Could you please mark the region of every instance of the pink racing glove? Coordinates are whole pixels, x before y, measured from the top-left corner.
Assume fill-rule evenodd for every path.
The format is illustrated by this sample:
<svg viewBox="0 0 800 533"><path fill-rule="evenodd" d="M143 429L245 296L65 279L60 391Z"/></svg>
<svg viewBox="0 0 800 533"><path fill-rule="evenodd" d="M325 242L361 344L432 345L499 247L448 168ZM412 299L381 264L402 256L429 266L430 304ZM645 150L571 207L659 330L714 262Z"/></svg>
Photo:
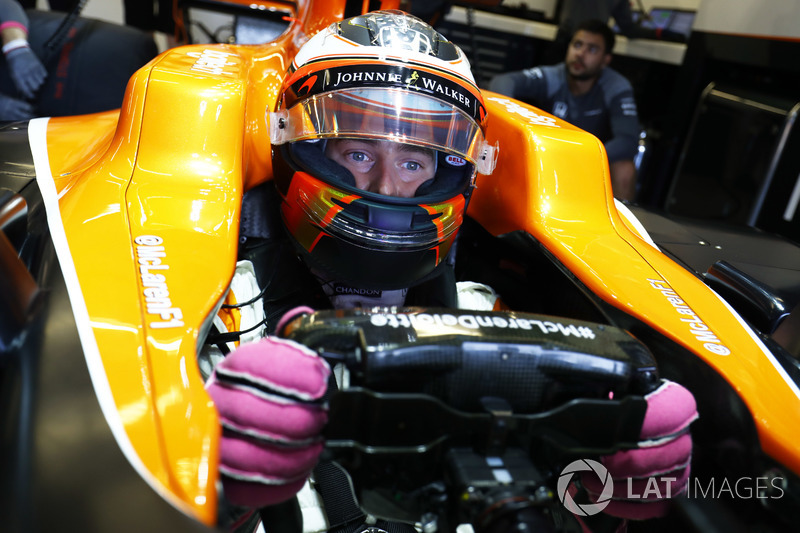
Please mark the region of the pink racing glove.
<svg viewBox="0 0 800 533"><path fill-rule="evenodd" d="M286 501L298 492L316 464L323 447L320 433L327 420L327 406L320 402L327 388L330 369L326 362L311 350L293 341L270 337L255 343L245 345L232 352L216 367L206 387L219 413L223 431L220 447L220 471L226 498L236 506L261 507Z"/></svg>
<svg viewBox="0 0 800 533"><path fill-rule="evenodd" d="M663 380L658 388L645 396L648 405L637 448L618 452L601 458L601 462L607 469L614 483L614 491L608 504L604 509L605 513L616 517L642 520L662 516L667 512L671 498L685 492L689 480L692 444L689 426L698 416L695 399L689 390L674 382ZM582 481L593 501L597 501L603 490L603 482L593 473L583 473Z"/></svg>

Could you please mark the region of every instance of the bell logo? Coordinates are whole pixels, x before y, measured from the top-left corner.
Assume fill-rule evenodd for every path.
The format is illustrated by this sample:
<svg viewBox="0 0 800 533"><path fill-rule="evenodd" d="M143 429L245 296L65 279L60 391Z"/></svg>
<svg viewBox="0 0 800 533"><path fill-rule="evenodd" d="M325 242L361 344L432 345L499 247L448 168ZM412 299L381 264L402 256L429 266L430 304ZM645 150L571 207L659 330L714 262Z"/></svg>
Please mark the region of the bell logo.
<svg viewBox="0 0 800 533"><path fill-rule="evenodd" d="M452 155L447 155L445 159L448 164L455 166L463 166L466 164L466 160L460 157Z"/></svg>

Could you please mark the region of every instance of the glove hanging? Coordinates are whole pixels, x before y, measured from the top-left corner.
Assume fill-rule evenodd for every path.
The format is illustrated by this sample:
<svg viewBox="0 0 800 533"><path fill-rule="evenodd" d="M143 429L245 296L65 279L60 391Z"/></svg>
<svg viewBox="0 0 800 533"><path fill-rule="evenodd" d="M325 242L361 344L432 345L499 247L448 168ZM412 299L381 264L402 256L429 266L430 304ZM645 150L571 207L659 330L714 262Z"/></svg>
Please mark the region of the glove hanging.
<svg viewBox="0 0 800 533"><path fill-rule="evenodd" d="M32 99L47 77L47 72L39 59L30 48L26 39L20 38L8 42L3 46L3 50L12 80L19 91L27 99Z"/></svg>

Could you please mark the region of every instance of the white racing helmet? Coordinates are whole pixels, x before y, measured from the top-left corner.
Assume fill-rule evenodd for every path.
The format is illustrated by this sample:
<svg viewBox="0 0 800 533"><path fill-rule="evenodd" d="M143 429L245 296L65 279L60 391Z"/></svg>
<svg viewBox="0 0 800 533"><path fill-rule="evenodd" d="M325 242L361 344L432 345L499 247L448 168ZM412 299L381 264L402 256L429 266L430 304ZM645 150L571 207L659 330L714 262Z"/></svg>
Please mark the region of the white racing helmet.
<svg viewBox="0 0 800 533"><path fill-rule="evenodd" d="M331 276L366 288L392 289L409 287L430 277L448 254L460 227L476 175L492 173L497 149L484 140L486 113L481 95L470 73L469 63L461 50L421 20L399 11L380 11L337 22L310 39L301 49L283 83L276 110L268 114L276 184L282 197L281 211L285 223L307 263ZM390 196L357 188L352 173L325 155L325 144L331 139L359 139L398 142L434 152L436 174L417 188L413 197Z"/></svg>

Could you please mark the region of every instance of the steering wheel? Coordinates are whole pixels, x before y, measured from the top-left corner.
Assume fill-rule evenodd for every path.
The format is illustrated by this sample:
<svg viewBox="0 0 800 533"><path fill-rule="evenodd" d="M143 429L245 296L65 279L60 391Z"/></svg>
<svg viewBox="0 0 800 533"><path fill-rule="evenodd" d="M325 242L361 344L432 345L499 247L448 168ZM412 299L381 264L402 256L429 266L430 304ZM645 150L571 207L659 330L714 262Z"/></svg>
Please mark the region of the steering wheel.
<svg viewBox="0 0 800 533"><path fill-rule="evenodd" d="M325 459L341 466L349 475L361 508L374 516L451 532L460 523L471 523L477 533L500 531L515 524L562 524L561 531L574 530L576 522L552 517L565 511L554 496L558 471L571 460L608 454L636 446L646 407L643 396L659 383L655 360L643 344L623 330L607 325L526 313L465 311L448 309L404 308L317 312L291 321L284 335L312 348L331 363L340 381L331 393Z"/></svg>

